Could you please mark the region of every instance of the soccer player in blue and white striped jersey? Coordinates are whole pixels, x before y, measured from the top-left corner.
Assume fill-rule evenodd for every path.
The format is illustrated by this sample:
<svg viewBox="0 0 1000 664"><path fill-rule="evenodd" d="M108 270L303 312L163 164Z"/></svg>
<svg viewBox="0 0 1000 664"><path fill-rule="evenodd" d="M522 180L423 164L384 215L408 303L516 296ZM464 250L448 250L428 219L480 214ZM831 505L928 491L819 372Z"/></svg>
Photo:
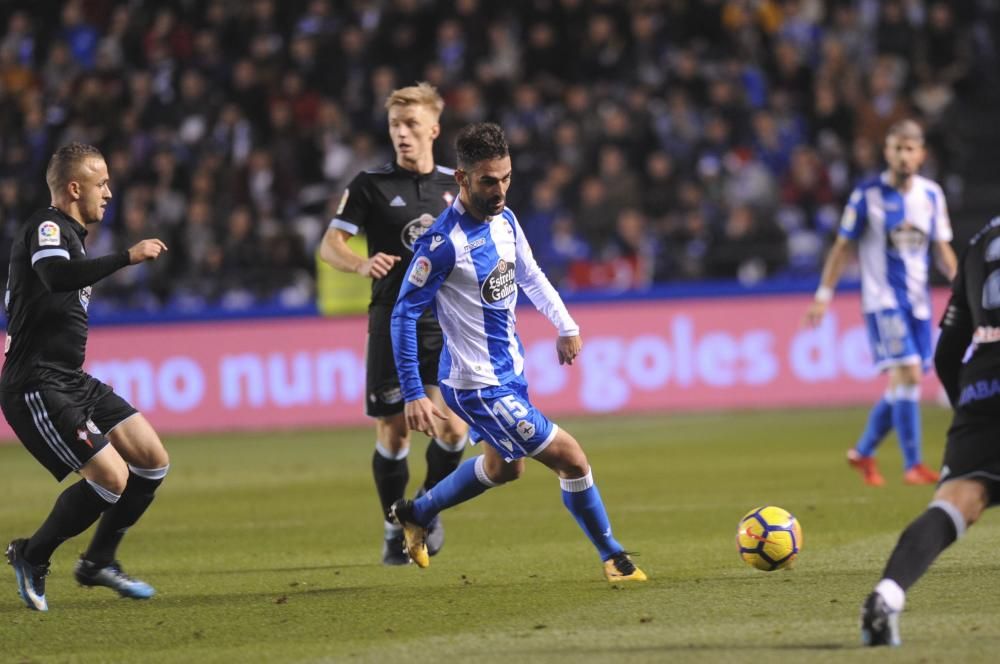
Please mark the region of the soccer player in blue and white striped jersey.
<svg viewBox="0 0 1000 664"><path fill-rule="evenodd" d="M491 123L477 123L463 129L457 140L459 198L440 215L432 227L418 240L391 319L392 343L403 392L408 427L432 435L444 416L424 392L418 369L416 322L428 307L433 308L446 338L440 362L439 382L446 404L469 424L472 439L486 443L483 455L468 460L416 501L397 500L391 514L403 527L407 550L412 560L422 568L429 564L425 543L426 527L438 513L522 475L526 457L534 457L559 475L563 501L600 554L608 581L647 579L612 535L610 523L585 454L575 438L546 418L530 401L524 374L524 349L515 331L515 307L519 286L559 332L556 348L560 363L571 364L583 348L578 328L561 299L536 262L514 213L504 205L511 178L511 159L501 127Z"/></svg>
<svg viewBox="0 0 1000 664"><path fill-rule="evenodd" d="M933 351L930 327L929 256L933 252L938 270L951 281L955 276L957 259L950 245L952 230L942 187L917 173L926 155L921 127L909 119L893 125L887 133L884 155L889 168L878 177L861 183L852 193L841 220L839 234L824 264L820 285L805 317L808 324L817 325L824 315L844 267L850 244L857 243L862 283L862 306L876 367L889 375L887 390L871 411L865 430L854 448L848 451L848 462L861 473L867 485L881 486L885 482L875 463L874 452L880 441L895 427L904 458L904 481L909 484L929 484L937 482L938 474L922 463L919 403L921 374L929 369Z"/></svg>

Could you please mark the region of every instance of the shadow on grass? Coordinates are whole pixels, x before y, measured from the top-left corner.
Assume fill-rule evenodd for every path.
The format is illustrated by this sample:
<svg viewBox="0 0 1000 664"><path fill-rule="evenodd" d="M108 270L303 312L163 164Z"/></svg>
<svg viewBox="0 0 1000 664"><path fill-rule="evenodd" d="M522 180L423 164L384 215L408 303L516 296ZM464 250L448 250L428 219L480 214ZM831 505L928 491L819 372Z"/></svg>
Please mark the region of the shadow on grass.
<svg viewBox="0 0 1000 664"><path fill-rule="evenodd" d="M530 649L518 650L518 654L559 657L565 657L575 652L584 657L607 654L610 662L616 656L632 654L657 653L704 652L734 653L752 651L822 651L852 650L862 648L853 644L835 643L830 642L806 644L749 644L742 642L738 644L701 644L695 643L640 646L623 646L612 648L586 648Z"/></svg>
<svg viewBox="0 0 1000 664"><path fill-rule="evenodd" d="M234 575L268 573L281 573L323 571L334 571L344 569L369 568L381 568L381 564L377 562L365 563L319 565L308 565L289 567L247 568L238 567L229 569L214 569L208 568L197 570L185 570L184 575Z"/></svg>
<svg viewBox="0 0 1000 664"><path fill-rule="evenodd" d="M7 616L24 617L54 615L61 611L100 610L113 609L126 604L128 611L141 610L143 606L155 611L169 611L218 606L244 606L292 603L301 599L349 594L353 596L371 592L371 588L356 586L343 587L293 588L281 590L208 594L159 594L150 600L138 600L116 597L112 594L95 590L92 597L62 599L51 605L49 613L40 613L28 610L23 604L0 608L0 617L5 620Z"/></svg>

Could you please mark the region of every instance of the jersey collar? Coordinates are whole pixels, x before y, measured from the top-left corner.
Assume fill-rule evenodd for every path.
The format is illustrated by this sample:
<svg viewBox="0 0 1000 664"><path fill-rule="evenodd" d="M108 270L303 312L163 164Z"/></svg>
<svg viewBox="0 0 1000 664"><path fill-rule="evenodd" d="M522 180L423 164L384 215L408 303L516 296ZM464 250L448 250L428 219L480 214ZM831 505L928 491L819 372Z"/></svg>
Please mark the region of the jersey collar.
<svg viewBox="0 0 1000 664"><path fill-rule="evenodd" d="M431 171L427 173L420 173L405 168L400 165L395 160L391 162L395 173L408 176L412 178L422 180L432 177L437 171L437 166L433 164Z"/></svg>
<svg viewBox="0 0 1000 664"><path fill-rule="evenodd" d="M65 220L70 223L72 228L75 230L79 237L84 238L88 235L88 229L82 224L81 224L61 210L51 205L47 209L61 216Z"/></svg>

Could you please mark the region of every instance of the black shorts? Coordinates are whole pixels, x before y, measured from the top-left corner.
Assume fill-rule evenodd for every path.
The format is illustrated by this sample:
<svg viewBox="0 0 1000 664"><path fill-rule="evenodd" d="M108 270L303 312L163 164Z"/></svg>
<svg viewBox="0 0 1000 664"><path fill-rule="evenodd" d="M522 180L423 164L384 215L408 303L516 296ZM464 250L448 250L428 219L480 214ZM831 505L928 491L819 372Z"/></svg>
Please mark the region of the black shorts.
<svg viewBox="0 0 1000 664"><path fill-rule="evenodd" d="M8 423L28 451L59 480L78 470L107 444L106 434L126 419L139 412L130 404L112 391L109 386L83 372L79 372L78 377L55 386L51 385L21 392L0 392L0 406Z"/></svg>
<svg viewBox="0 0 1000 664"><path fill-rule="evenodd" d="M941 483L956 479L978 479L986 485L990 495L990 504L994 505L1000 502L1000 411L988 414L981 412L969 412L959 408L955 414L947 435L947 440L942 467Z"/></svg>
<svg viewBox="0 0 1000 664"><path fill-rule="evenodd" d="M392 306L373 305L369 308L368 333L366 347L366 414L371 417L385 417L402 413L404 405L399 378L397 372L392 347L390 329ZM417 322L419 372L424 385L437 385L439 361L444 342L442 332L435 317L428 310Z"/></svg>

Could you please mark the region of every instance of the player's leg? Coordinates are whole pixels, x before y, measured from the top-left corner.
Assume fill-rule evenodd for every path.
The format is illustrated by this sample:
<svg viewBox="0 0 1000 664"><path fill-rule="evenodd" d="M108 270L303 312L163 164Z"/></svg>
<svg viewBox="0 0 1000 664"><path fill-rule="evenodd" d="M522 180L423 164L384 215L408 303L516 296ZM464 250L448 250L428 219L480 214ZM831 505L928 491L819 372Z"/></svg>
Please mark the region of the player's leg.
<svg viewBox="0 0 1000 664"><path fill-rule="evenodd" d="M429 491L414 500L401 499L393 505L390 514L392 520L403 528L406 549L410 558L420 567L427 567L429 563L428 539L430 527L442 511L476 497L489 489L519 478L525 468L523 459L507 460L487 444L482 455L467 460Z"/></svg>
<svg viewBox="0 0 1000 664"><path fill-rule="evenodd" d="M388 319L392 310L384 307L372 307L369 312L369 332L366 344L366 414L375 419L375 441L371 464L373 478L381 509L383 525L382 562L387 565L406 565L409 561L403 548L403 534L401 528L390 520L388 514L392 504L403 497L409 480L408 456L410 451L410 437L403 413L403 400L392 352L391 338L388 332Z"/></svg>
<svg viewBox="0 0 1000 664"><path fill-rule="evenodd" d="M419 369L422 382L427 395L443 414L447 415L447 419L438 423L438 435L428 443L426 454L427 470L425 479L421 488L422 492L431 489L442 479L458 467L467 439L468 427L464 421L447 406L438 387L438 375L441 355L444 345L444 337L437 320L430 312L426 312L417 322Z"/></svg>
<svg viewBox="0 0 1000 664"><path fill-rule="evenodd" d="M984 481L973 479L955 479L944 483L937 490L928 508L904 530L889 558L881 579L862 607L862 638L865 645L900 645L898 620L905 603L905 593L927 570L936 558L974 523L990 503L990 493Z"/></svg>
<svg viewBox="0 0 1000 664"><path fill-rule="evenodd" d="M920 385L924 371L930 367L933 353L929 320L917 319L907 313L899 311L882 312L880 320L884 350L884 365L888 367L890 388L893 393L892 417L904 460L904 481L908 484L932 484L937 482L939 475L922 463L921 443L922 433L920 411Z"/></svg>
<svg viewBox="0 0 1000 664"><path fill-rule="evenodd" d="M427 546L428 528L440 512L477 496L488 489L518 478L523 471L523 450L518 446L516 455L514 444L490 413L490 405L510 392L501 386L484 390L456 390L448 387L441 390L444 400L453 413L459 414L466 423L473 426L476 438L488 442L484 454L465 461L428 491L413 501L400 500L395 503L391 512L392 519L403 526L407 549L411 558L420 568L429 565Z"/></svg>
<svg viewBox="0 0 1000 664"><path fill-rule="evenodd" d="M447 418L438 424L438 435L429 442L426 454L427 472L422 488L423 492L433 488L438 482L457 468L468 440L468 426L447 406L440 391L436 385L424 385L425 391L430 399Z"/></svg>
<svg viewBox="0 0 1000 664"><path fill-rule="evenodd" d="M863 480L870 486L884 486L884 479L878 469L874 456L877 447L893 427L893 391L887 387L885 392L872 408L861 436L855 446L849 450L847 456L849 464L861 473Z"/></svg>
<svg viewBox="0 0 1000 664"><path fill-rule="evenodd" d="M126 532L135 525L151 504L169 469L169 457L159 437L147 419L114 393L102 398L95 410L94 421L98 428L106 431L110 442L128 465L127 483L119 501L102 516L89 547L78 562L75 571L76 580L83 585L109 587L123 596L139 599L151 597L155 592L150 585L126 575L117 559L117 550Z"/></svg>
<svg viewBox="0 0 1000 664"><path fill-rule="evenodd" d="M598 552L605 565L605 573L609 581L630 580L646 581L646 575L633 564L621 544L613 537L610 521L585 454L576 439L564 429L555 427L555 433L550 442L533 457L554 471L559 476L563 502Z"/></svg>
<svg viewBox="0 0 1000 664"><path fill-rule="evenodd" d="M380 417L376 421L376 439L375 448L372 458L372 473L382 512L383 528L382 562L387 565L405 565L409 562L403 547L403 534L399 526L391 522L388 516L392 504L404 496L409 477L408 458L410 447L409 435L403 413Z"/></svg>
<svg viewBox="0 0 1000 664"><path fill-rule="evenodd" d="M429 441L425 455L426 465L426 478L416 495L418 499L459 467L468 437L468 427L458 416L453 413L444 401L440 391L436 385L425 385L425 392L447 419L438 424L438 435ZM445 528L442 520L438 515L428 524L427 547L429 555L434 556L440 551L444 544Z"/></svg>
<svg viewBox="0 0 1000 664"><path fill-rule="evenodd" d="M78 472L85 478L64 489L47 517L31 538L13 540L7 548L7 558L15 571L20 593L29 608L46 611L45 581L51 556L59 545L89 528L101 515L118 500L126 485L127 471L124 461L102 436L95 436L87 429L78 410L68 400L74 395L59 392L34 391L22 394L5 393L0 399L5 417L22 443L59 481L72 472ZM79 421L77 427L69 423Z"/></svg>
<svg viewBox="0 0 1000 664"><path fill-rule="evenodd" d="M480 390L458 390L446 387L438 392L452 414L459 416L464 424L472 426L477 440L484 440L487 444L482 455L466 460L440 481L428 492L413 502L414 517L418 523L427 524L440 512L475 497L488 489L516 479L524 472L523 457L525 452L511 442L509 433L501 428L498 420L491 415L490 406L511 393L505 386Z"/></svg>
<svg viewBox="0 0 1000 664"><path fill-rule="evenodd" d="M894 392L892 386L887 384L887 389L870 411L865 428L855 446L847 451L848 464L860 473L865 483L871 486L883 486L884 479L878 469L874 454L878 446L891 430L893 425L893 406ZM865 314L864 320L872 355L876 365L881 371L886 371L894 356L890 351L899 345L894 339L893 330L901 329L898 324L892 324L899 319L894 317L894 311Z"/></svg>
<svg viewBox="0 0 1000 664"><path fill-rule="evenodd" d="M919 364L908 363L891 367L889 371L890 387L893 391L893 406L892 410L893 424L897 434L904 462L904 481L908 484L932 484L937 482L938 474L922 463L922 432L920 410L920 400L922 372Z"/></svg>
<svg viewBox="0 0 1000 664"><path fill-rule="evenodd" d="M928 508L903 531L889 559L881 579L873 592L866 600L862 610L862 636L865 643L871 645L899 644L898 617L903 608L905 593L925 572L939 554L959 537L1000 494L1000 460L995 443L1000 432L996 415L1000 410L999 399L988 399L958 408L949 429L942 470L943 481L936 491ZM970 376L970 381L975 382L977 376Z"/></svg>
<svg viewBox="0 0 1000 664"><path fill-rule="evenodd" d="M430 491L413 501L413 515L417 523L428 524L442 511L476 497L488 489L518 479L524 471L524 459L507 460L490 446L485 446L482 455L468 459L440 482Z"/></svg>

